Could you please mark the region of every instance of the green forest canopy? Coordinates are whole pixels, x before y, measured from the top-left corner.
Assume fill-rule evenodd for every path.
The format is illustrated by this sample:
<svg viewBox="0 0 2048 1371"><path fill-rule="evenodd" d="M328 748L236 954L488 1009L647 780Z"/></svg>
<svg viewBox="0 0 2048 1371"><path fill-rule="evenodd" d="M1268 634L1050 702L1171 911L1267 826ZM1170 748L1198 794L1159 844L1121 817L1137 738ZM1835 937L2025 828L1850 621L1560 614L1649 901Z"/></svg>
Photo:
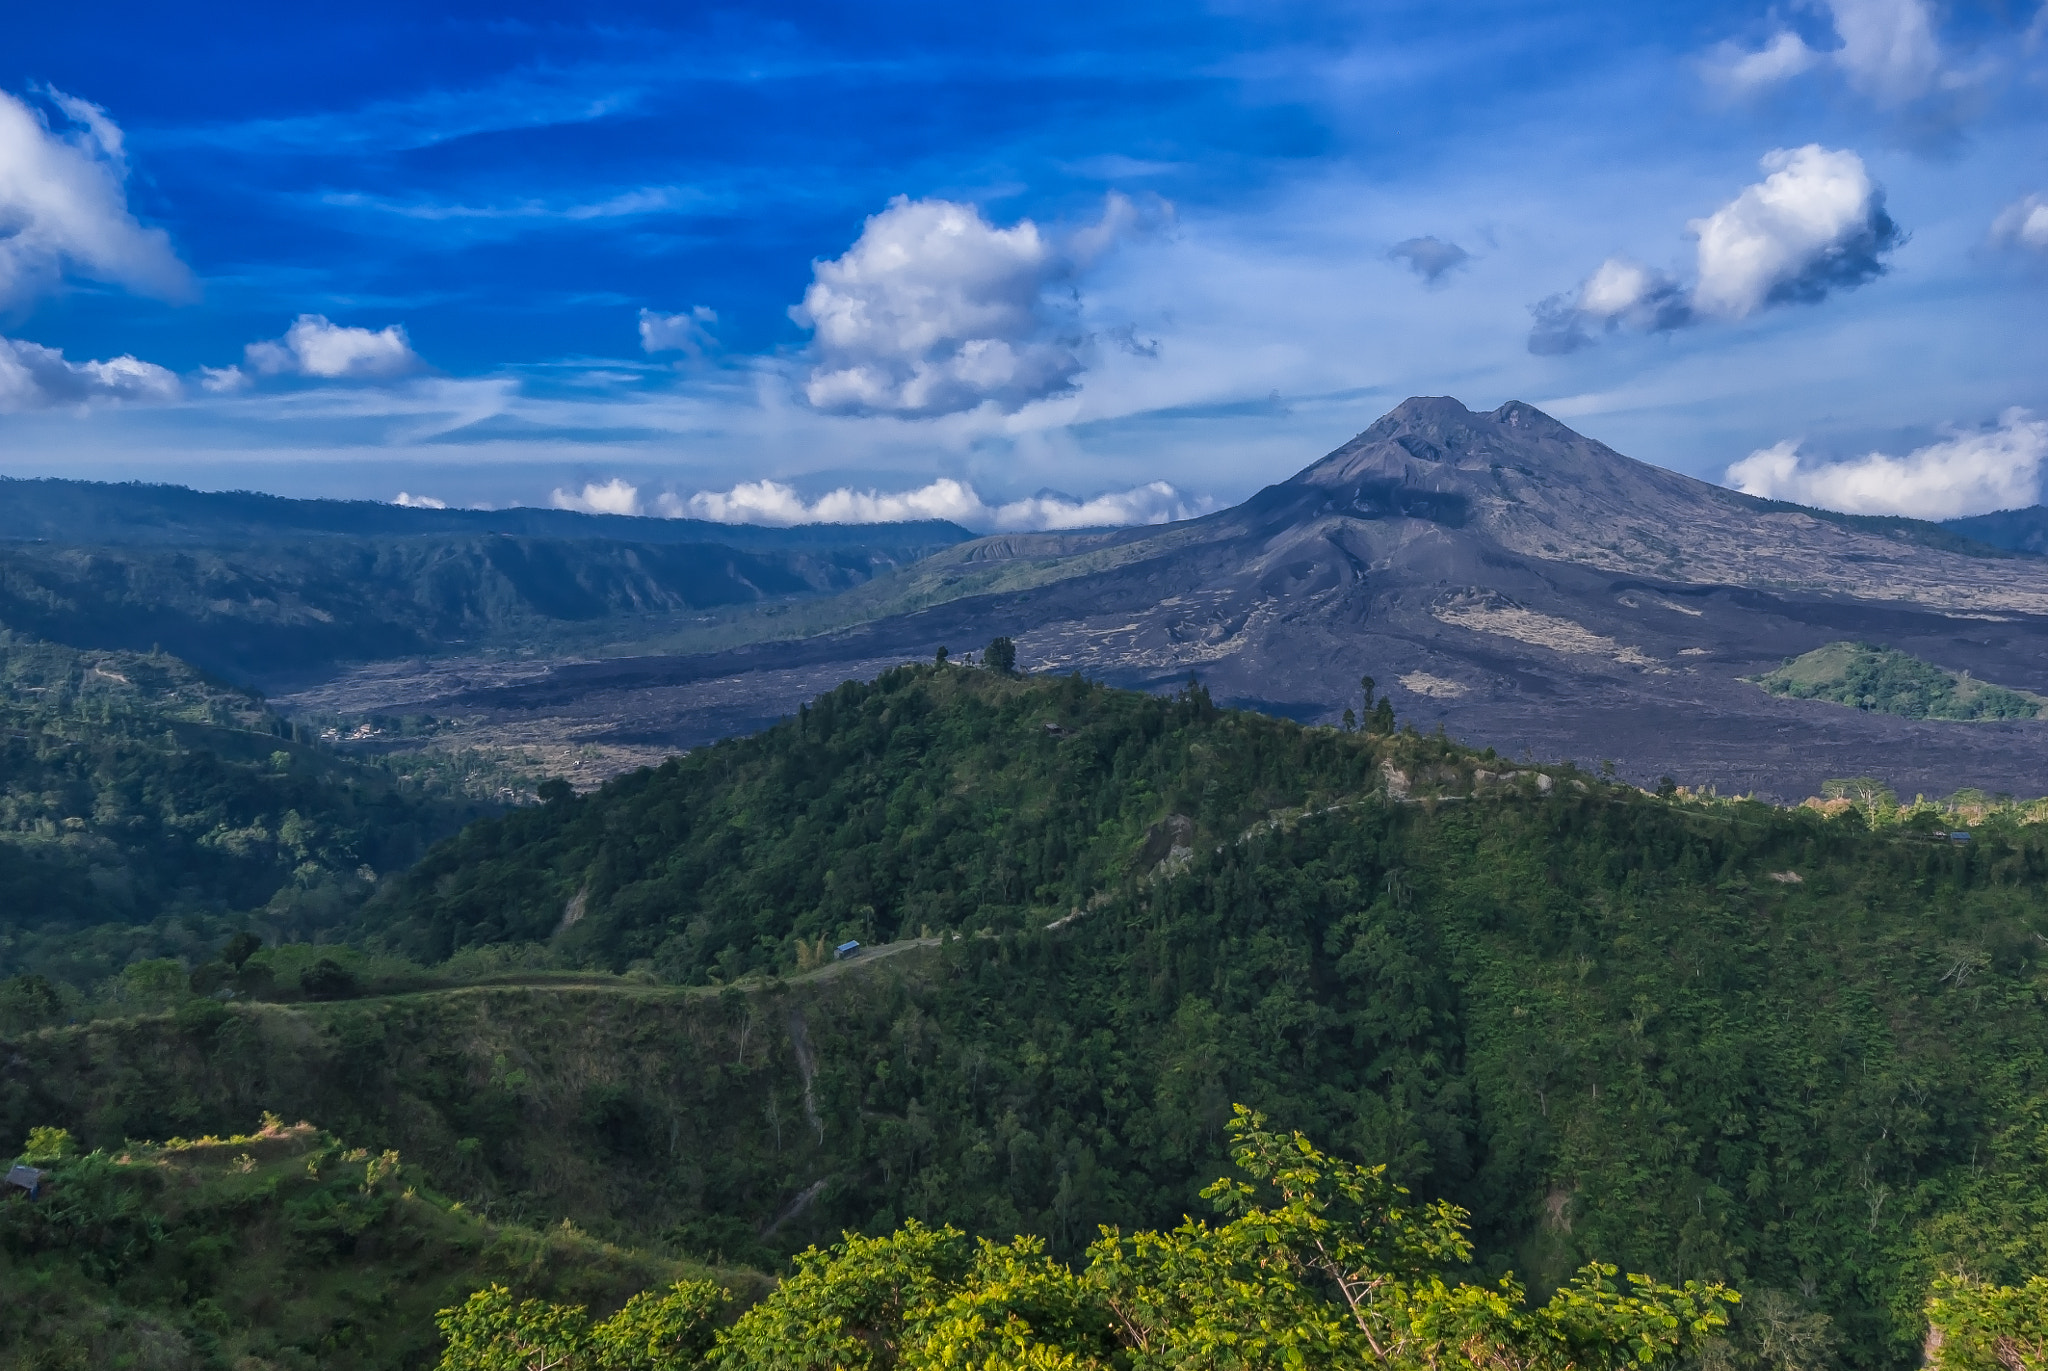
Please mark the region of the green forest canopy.
<svg viewBox="0 0 2048 1371"><path fill-rule="evenodd" d="M1815 649L1754 680L1769 693L1800 699L1816 699L1909 718L1963 721L2036 718L2040 713L2043 697L2001 687L1950 672L1905 653L1865 643L1837 642Z"/></svg>
<svg viewBox="0 0 2048 1371"><path fill-rule="evenodd" d="M409 782L388 769L347 760L298 736L258 698L163 654L76 650L0 631L0 977L33 971L79 987L113 974L132 957L179 952L200 961L223 937L253 921L272 936L307 937L336 928L352 913L379 874L408 867L435 841L497 806L459 795L452 786Z"/></svg>
<svg viewBox="0 0 2048 1371"><path fill-rule="evenodd" d="M2014 1288L2048 1265L2042 1191L2048 1043L2042 999L2048 843L2019 810L1995 809L1957 846L1938 812L1844 804L1837 813L1650 796L1560 768L1519 767L1434 737L1348 733L1215 709L1197 688L1167 698L949 667L911 667L838 689L774 730L471 827L379 890L362 936L425 960L515 947L602 972L572 986L239 1007L45 1030L8 1040L20 1068L0 1078L0 1141L56 1121L98 1144L230 1125L257 1101L420 1160L466 1194L628 1238L770 1262L845 1228L886 1235L910 1218L1000 1240L1033 1233L1054 1261L1080 1263L1102 1222L1166 1232L1216 1169L1229 1102L1240 1099L1471 1213L1475 1277L1519 1271L1542 1298L1595 1258L1669 1282L1727 1280L1781 1325L1853 1366L1904 1366L1918 1356L1930 1283L1945 1270ZM925 949L807 979L821 944L927 934Z"/></svg>

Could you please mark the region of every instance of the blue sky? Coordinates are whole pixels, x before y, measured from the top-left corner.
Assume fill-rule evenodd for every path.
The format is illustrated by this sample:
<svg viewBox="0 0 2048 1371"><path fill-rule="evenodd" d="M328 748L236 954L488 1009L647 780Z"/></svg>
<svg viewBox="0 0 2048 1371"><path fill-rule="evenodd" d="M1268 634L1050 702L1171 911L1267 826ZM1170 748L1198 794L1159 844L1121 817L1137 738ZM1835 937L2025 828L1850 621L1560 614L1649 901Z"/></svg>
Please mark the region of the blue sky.
<svg viewBox="0 0 2048 1371"><path fill-rule="evenodd" d="M1945 515L2038 500L2048 433L2048 22L2034 5L1815 0L1788 5L1309 4L564 6L357 5L325 15L278 6L101 6L87 23L52 6L10 19L0 131L0 470L470 504L556 503L764 520L947 513L986 528L1165 518L1233 501L1302 467L1410 393L1534 402L1632 455L1759 492L1849 508Z"/></svg>

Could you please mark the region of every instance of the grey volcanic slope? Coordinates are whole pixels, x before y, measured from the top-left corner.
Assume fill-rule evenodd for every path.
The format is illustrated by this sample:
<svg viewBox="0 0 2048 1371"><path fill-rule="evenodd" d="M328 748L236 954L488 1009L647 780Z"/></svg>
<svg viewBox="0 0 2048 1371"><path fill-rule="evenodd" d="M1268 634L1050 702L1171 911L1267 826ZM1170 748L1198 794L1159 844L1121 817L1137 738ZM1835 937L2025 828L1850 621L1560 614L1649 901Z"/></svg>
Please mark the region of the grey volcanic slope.
<svg viewBox="0 0 2048 1371"><path fill-rule="evenodd" d="M1877 641L2000 684L2048 693L2048 560L2012 555L1918 521L1853 519L1756 500L1629 459L1520 402L1480 415L1439 397L1407 401L1322 461L1226 512L1158 529L980 540L949 549L896 576L898 602L927 607L877 616L824 635L715 653L570 664L523 683L394 701L388 677L375 706L426 707L509 723L554 718L594 739L680 747L768 721L820 689L949 643L956 651L1005 632L1018 639L1021 665L1161 689L1197 673L1218 699L1312 720L1334 721L1369 672L1390 692L1403 719L1517 756L1615 761L1624 774L1789 797L1812 793L1825 777L1874 774L1905 792L1943 793L1968 785L2023 794L2048 793L2048 721L1992 724L1916 722L1769 696L1741 679L1831 640ZM351 704L345 682L322 706Z"/></svg>

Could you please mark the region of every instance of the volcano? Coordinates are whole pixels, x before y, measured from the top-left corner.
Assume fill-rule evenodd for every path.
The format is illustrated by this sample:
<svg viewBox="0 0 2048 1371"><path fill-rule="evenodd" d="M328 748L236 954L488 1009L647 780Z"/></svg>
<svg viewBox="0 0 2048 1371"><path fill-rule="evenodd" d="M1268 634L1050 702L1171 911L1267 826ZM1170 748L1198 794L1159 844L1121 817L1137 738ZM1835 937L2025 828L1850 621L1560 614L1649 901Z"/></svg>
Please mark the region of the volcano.
<svg viewBox="0 0 2048 1371"><path fill-rule="evenodd" d="M1412 398L1321 460L1233 508L1180 524L1105 532L998 536L965 542L841 598L838 626L810 636L719 651L569 665L518 685L378 706L470 710L512 719L566 711L632 741L682 747L771 720L820 689L950 644L956 652L1001 633L1017 640L1020 669L1081 672L1113 683L1158 689L1198 676L1218 701L1328 724L1361 703L1359 678L1371 675L1405 721L1518 757L1614 764L1623 775L1781 797L1811 794L1826 778L1873 775L1907 794L1973 786L2030 795L2048 792L2048 719L1984 723L1918 721L1770 694L1746 680L1829 641L1872 641L2002 686L2048 693L2048 559L2011 554L1916 520L1845 516L1755 499L1626 457L1520 401L1478 414L1451 398Z"/></svg>

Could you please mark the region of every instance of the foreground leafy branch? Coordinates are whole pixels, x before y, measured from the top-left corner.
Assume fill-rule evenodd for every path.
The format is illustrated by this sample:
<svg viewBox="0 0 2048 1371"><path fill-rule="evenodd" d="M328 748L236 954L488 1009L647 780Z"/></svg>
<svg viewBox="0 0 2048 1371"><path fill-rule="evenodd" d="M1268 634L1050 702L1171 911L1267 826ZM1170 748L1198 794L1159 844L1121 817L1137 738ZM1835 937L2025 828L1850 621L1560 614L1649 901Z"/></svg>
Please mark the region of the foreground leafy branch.
<svg viewBox="0 0 2048 1371"><path fill-rule="evenodd" d="M497 1286L440 1317L449 1344L440 1371L677 1371L702 1365L727 1371L1052 1371L1115 1367L1128 1371L1374 1366L1408 1368L1476 1367L1494 1371L1613 1371L1662 1363L1695 1349L1725 1323L1737 1295L1717 1283L1670 1287L1636 1274L1619 1287L1614 1266L1589 1265L1546 1303L1532 1308L1512 1276L1485 1287L1454 1278L1471 1257L1464 1211L1440 1201L1412 1207L1384 1170L1328 1157L1302 1135L1268 1132L1264 1117L1240 1106L1230 1126L1240 1178L1220 1180L1203 1192L1219 1209L1217 1224L1190 1219L1169 1233L1104 1231L1079 1272L1048 1256L1040 1239L1021 1237L1001 1245L912 1221L888 1237L846 1236L839 1245L804 1252L778 1290L713 1338L717 1306L704 1288L680 1286L664 1297L642 1296L613 1319L593 1326L580 1309L512 1298ZM620 1326L633 1320L661 1332L622 1338Z"/></svg>
<svg viewBox="0 0 2048 1371"><path fill-rule="evenodd" d="M1996 1286L1953 1275L1936 1279L1928 1304L1928 1359L1937 1371L2044 1371L2048 1366L2048 1278L2036 1275L2019 1287Z"/></svg>

